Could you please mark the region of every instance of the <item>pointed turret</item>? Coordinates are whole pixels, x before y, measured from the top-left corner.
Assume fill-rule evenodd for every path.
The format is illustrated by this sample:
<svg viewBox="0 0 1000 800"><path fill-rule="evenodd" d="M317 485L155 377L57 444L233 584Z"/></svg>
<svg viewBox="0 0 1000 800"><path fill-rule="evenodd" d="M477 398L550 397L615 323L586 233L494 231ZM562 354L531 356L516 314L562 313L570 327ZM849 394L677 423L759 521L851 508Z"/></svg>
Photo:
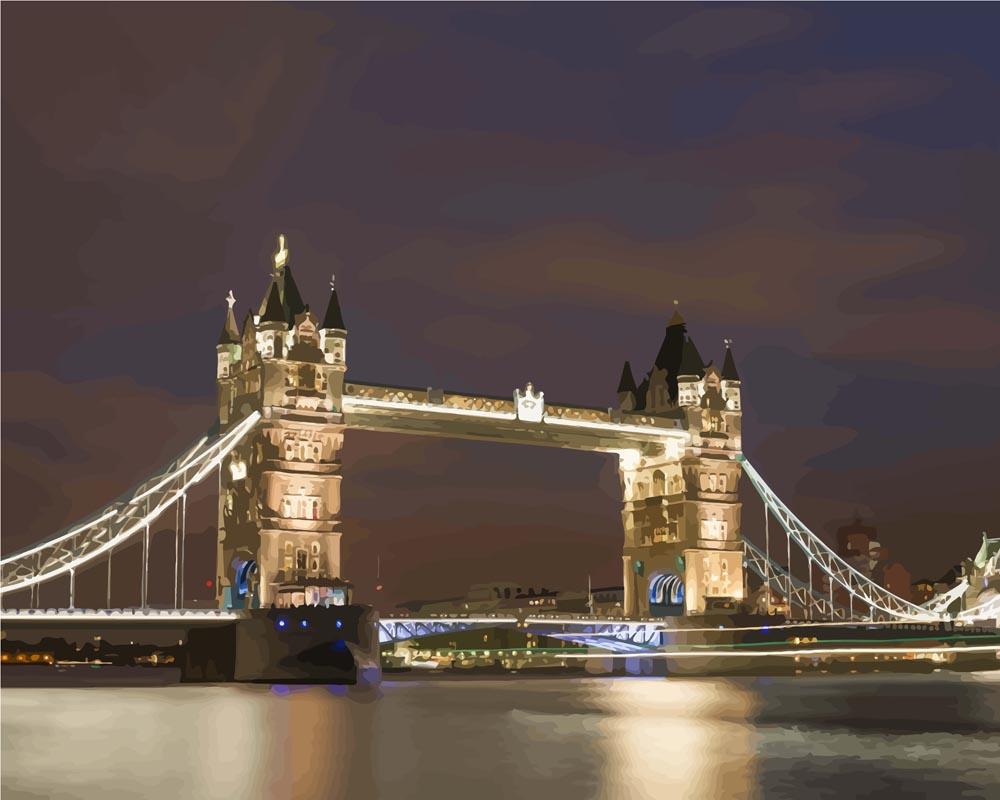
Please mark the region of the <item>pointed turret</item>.
<svg viewBox="0 0 1000 800"><path fill-rule="evenodd" d="M307 307L302 298L292 274L290 264L285 264L283 268L283 277L282 300L286 318L289 328L294 326L296 318L305 311Z"/></svg>
<svg viewBox="0 0 1000 800"><path fill-rule="evenodd" d="M686 327L685 320L676 308L667 325L664 338L654 363L654 369L664 371L666 376L659 376L659 381L665 381L666 397L663 397L663 390L662 382L656 392L658 399L653 408L664 408L664 400L670 405L676 404L678 395L677 378L683 355Z"/></svg>
<svg viewBox="0 0 1000 800"><path fill-rule="evenodd" d="M686 327L685 321L676 309L666 329L664 338L654 363L657 368L666 370L671 375L676 375L682 360Z"/></svg>
<svg viewBox="0 0 1000 800"><path fill-rule="evenodd" d="M620 408L624 411L630 411L635 409L636 405L636 387L630 364L627 360L624 364L617 391Z"/></svg>
<svg viewBox="0 0 1000 800"><path fill-rule="evenodd" d="M636 386L629 361L625 361L617 391L620 393L625 392L635 392Z"/></svg>
<svg viewBox="0 0 1000 800"><path fill-rule="evenodd" d="M260 325L267 323L287 323L284 307L281 300L279 288L276 281L272 281L260 313Z"/></svg>
<svg viewBox="0 0 1000 800"><path fill-rule="evenodd" d="M321 327L321 329L328 330L342 330L346 331L346 326L342 314L337 292L335 286L334 278L331 277L330 285L331 291L328 304Z"/></svg>
<svg viewBox="0 0 1000 800"><path fill-rule="evenodd" d="M235 303L235 298L231 290L226 297L227 307L226 319L217 343L217 380L228 379L239 361L241 349L240 344L241 340L239 331L236 324L233 308Z"/></svg>
<svg viewBox="0 0 1000 800"><path fill-rule="evenodd" d="M637 386L636 393L636 403L635 410L645 410L649 386L649 375L647 374L643 381Z"/></svg>
<svg viewBox="0 0 1000 800"><path fill-rule="evenodd" d="M338 296L335 286L335 278L331 275L330 286L331 291L326 312L320 327L321 347L324 353L324 360L329 364L334 364L346 370L346 339L347 331L341 310Z"/></svg>
<svg viewBox="0 0 1000 800"><path fill-rule="evenodd" d="M217 344L219 345L240 344L240 334L236 322L233 308L235 303L235 298L231 290L226 299L228 305L226 319Z"/></svg>
<svg viewBox="0 0 1000 800"><path fill-rule="evenodd" d="M725 339L726 349L721 377L721 390L728 409L735 411L741 411L741 383L739 374L737 370L731 348L732 340Z"/></svg>
<svg viewBox="0 0 1000 800"><path fill-rule="evenodd" d="M257 340L257 346L262 358L282 358L285 351L287 324L284 308L281 301L277 280L272 280L264 307L257 325L259 333Z"/></svg>
<svg viewBox="0 0 1000 800"><path fill-rule="evenodd" d="M729 340L727 340L723 368L721 374L722 381L739 381L740 379L735 363Z"/></svg>
<svg viewBox="0 0 1000 800"><path fill-rule="evenodd" d="M678 390L677 404L681 406L690 406L697 405L702 394L701 381L705 374L705 366L697 349L692 339L687 338L684 344L682 361L679 367L677 380Z"/></svg>
<svg viewBox="0 0 1000 800"><path fill-rule="evenodd" d="M678 376L695 376L699 379L704 376L705 366L703 361L692 339L688 338L684 343L682 359L678 371Z"/></svg>

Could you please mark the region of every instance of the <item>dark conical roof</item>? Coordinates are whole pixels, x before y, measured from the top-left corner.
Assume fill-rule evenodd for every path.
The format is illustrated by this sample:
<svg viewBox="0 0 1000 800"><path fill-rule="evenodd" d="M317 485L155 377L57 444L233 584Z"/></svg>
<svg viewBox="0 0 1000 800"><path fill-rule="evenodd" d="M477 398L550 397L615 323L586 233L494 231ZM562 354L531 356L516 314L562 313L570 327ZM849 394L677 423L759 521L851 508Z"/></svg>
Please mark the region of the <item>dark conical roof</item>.
<svg viewBox="0 0 1000 800"><path fill-rule="evenodd" d="M644 410L646 406L646 402L649 385L649 377L648 374L636 389L636 397L635 410Z"/></svg>
<svg viewBox="0 0 1000 800"><path fill-rule="evenodd" d="M654 363L656 368L667 370L668 374L676 375L682 359L683 348L686 331L686 327L678 312L675 312L670 324L667 326L664 338Z"/></svg>
<svg viewBox="0 0 1000 800"><path fill-rule="evenodd" d="M617 391L620 393L625 392L635 392L636 386L629 361L625 361Z"/></svg>
<svg viewBox="0 0 1000 800"><path fill-rule="evenodd" d="M218 345L240 344L240 334L236 324L233 308L230 304L227 310L226 319L218 341Z"/></svg>
<svg viewBox="0 0 1000 800"><path fill-rule="evenodd" d="M283 305L287 322L289 327L293 327L295 318L305 310L306 306L303 301L300 293L291 271L290 265L286 264L283 269Z"/></svg>
<svg viewBox="0 0 1000 800"><path fill-rule="evenodd" d="M679 370L677 375L694 375L700 377L704 376L705 365L692 339L688 338L684 344L683 355Z"/></svg>
<svg viewBox="0 0 1000 800"><path fill-rule="evenodd" d="M336 289L331 286L331 292L328 305L321 325L321 329L335 329L346 330L346 326L342 314Z"/></svg>
<svg viewBox="0 0 1000 800"><path fill-rule="evenodd" d="M276 281L272 281L263 310L260 316L260 323L275 322L287 323L287 321L284 307L281 301L279 289Z"/></svg>
<svg viewBox="0 0 1000 800"><path fill-rule="evenodd" d="M728 381L740 381L739 376L731 349L727 344L721 378Z"/></svg>

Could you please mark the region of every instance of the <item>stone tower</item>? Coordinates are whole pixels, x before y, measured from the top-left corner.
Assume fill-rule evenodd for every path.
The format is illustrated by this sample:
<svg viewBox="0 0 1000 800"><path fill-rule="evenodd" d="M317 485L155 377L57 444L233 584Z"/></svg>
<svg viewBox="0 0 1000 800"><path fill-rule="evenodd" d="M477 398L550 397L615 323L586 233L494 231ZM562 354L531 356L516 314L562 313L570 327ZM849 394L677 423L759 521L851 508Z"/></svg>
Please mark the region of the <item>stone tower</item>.
<svg viewBox="0 0 1000 800"><path fill-rule="evenodd" d="M685 447L670 442L660 451L622 457L619 465L623 496L625 613L630 616L703 614L721 601L741 600L744 594L738 486L741 470L736 458L741 451L741 414L740 381L728 340L721 374L713 364L705 365L678 311L673 314L652 369L632 392L624 375L618 391L623 422L639 416L674 418L690 432L690 443Z"/></svg>
<svg viewBox="0 0 1000 800"><path fill-rule="evenodd" d="M261 412L260 424L224 461L220 472L216 596L221 607L348 604L350 585L341 579L340 531L340 457L344 432L342 401L346 356L346 329L333 283L322 323L304 304L288 262L288 252L282 235L268 288L256 313L247 311L241 332L236 328L232 292L227 299L229 307L218 347L218 413L222 432L255 410Z"/></svg>

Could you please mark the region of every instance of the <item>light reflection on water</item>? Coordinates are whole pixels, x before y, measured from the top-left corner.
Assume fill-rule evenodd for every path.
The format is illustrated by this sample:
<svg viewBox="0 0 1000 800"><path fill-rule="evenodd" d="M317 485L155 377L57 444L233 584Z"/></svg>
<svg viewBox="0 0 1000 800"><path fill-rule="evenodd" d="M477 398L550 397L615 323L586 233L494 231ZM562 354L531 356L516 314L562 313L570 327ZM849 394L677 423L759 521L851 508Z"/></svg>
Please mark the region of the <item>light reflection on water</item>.
<svg viewBox="0 0 1000 800"><path fill-rule="evenodd" d="M1000 678L936 675L737 680L659 678L386 681L378 691L329 687L209 686L7 689L2 692L2 788L4 798L367 798L371 797L490 798L541 796L547 798L682 798L912 796L1000 797Z"/></svg>

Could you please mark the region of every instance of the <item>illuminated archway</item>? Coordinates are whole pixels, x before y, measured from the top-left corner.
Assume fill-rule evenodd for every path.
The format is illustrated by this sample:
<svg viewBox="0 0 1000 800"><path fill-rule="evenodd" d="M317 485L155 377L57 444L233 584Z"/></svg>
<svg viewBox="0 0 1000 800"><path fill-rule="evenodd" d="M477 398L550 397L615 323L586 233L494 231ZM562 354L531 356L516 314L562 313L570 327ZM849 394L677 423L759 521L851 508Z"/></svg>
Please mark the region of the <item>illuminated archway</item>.
<svg viewBox="0 0 1000 800"><path fill-rule="evenodd" d="M652 616L670 616L682 614L684 609L684 583L683 578L671 572L656 572L649 579L649 601Z"/></svg>

